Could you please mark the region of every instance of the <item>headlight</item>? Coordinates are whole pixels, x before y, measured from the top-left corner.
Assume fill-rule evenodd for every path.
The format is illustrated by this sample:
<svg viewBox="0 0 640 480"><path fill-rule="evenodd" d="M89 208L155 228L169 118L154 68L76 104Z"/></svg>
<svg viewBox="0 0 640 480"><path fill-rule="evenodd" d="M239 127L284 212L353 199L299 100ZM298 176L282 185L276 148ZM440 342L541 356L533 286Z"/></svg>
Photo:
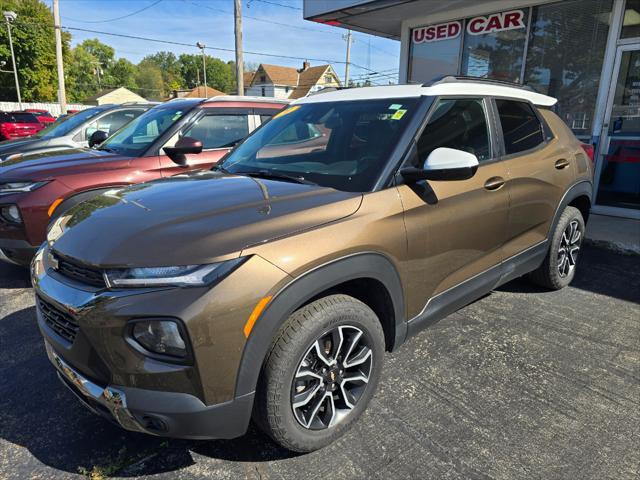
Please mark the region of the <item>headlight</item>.
<svg viewBox="0 0 640 480"><path fill-rule="evenodd" d="M17 182L12 182L0 183L0 194L16 193L23 192L30 192L39 188L49 182L46 181L34 182L29 181L25 182L15 181Z"/></svg>
<svg viewBox="0 0 640 480"><path fill-rule="evenodd" d="M136 342L146 350L161 355L167 355L183 359L186 358L188 353L185 340L182 335L181 330L176 322L172 320L157 320L138 320L133 322L130 335Z"/></svg>
<svg viewBox="0 0 640 480"><path fill-rule="evenodd" d="M156 267L133 268L125 269L110 269L105 272L106 283L111 287L119 287L123 288L130 287L170 286L183 287L191 287L208 285L226 275L246 259L239 258L215 264Z"/></svg>
<svg viewBox="0 0 640 480"><path fill-rule="evenodd" d="M21 214L19 208L15 205L9 205L0 207L0 214L3 218L12 223L22 223L22 219Z"/></svg>

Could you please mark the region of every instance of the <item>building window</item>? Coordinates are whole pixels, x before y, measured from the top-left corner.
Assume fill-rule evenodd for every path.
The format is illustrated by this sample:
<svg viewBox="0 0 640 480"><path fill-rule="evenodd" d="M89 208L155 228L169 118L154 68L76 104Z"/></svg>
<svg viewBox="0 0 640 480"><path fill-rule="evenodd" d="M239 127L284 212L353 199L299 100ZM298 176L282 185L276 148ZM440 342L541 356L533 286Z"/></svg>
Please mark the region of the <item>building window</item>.
<svg viewBox="0 0 640 480"><path fill-rule="evenodd" d="M561 118L573 129L575 134L586 138L590 137L604 55L608 34L610 14L612 9L612 0L572 0L540 6L533 8L524 82L537 91L558 98L558 103L555 109Z"/></svg>
<svg viewBox="0 0 640 480"><path fill-rule="evenodd" d="M520 82L526 40L528 15L529 9L525 9L471 18L465 22L465 27L461 71L463 75L495 79L512 82Z"/></svg>
<svg viewBox="0 0 640 480"><path fill-rule="evenodd" d="M286 86L285 89L285 93L289 93L290 88L288 87L290 86Z"/></svg>
<svg viewBox="0 0 640 480"><path fill-rule="evenodd" d="M456 75L458 71L459 57L462 35L462 22L450 22L446 24L414 28L411 32L410 47L410 60L408 76L409 81L416 83L430 82L445 75ZM445 33L438 36L438 28Z"/></svg>
<svg viewBox="0 0 640 480"><path fill-rule="evenodd" d="M266 82L266 77L265 75L261 75L260 77L260 81L263 83Z"/></svg>
<svg viewBox="0 0 640 480"><path fill-rule="evenodd" d="M327 83L332 83L333 81L333 77L330 75L325 75L324 78L324 82Z"/></svg>
<svg viewBox="0 0 640 480"><path fill-rule="evenodd" d="M621 38L629 38L640 37L640 0L627 0L625 6L625 10L622 30L621 31Z"/></svg>
<svg viewBox="0 0 640 480"><path fill-rule="evenodd" d="M264 96L262 97L266 96L266 94L265 87L261 87L261 96Z"/></svg>

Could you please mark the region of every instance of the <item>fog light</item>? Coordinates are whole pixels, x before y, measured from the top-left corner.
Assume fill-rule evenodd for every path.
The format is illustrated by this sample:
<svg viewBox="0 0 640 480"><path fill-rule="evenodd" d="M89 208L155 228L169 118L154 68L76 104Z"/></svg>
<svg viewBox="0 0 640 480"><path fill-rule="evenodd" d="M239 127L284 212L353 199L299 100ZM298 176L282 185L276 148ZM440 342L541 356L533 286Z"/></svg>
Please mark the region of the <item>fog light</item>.
<svg viewBox="0 0 640 480"><path fill-rule="evenodd" d="M15 205L3 206L0 212L5 219L13 223L22 223L22 219L19 208Z"/></svg>
<svg viewBox="0 0 640 480"><path fill-rule="evenodd" d="M133 323L132 336L143 348L153 353L175 357L183 359L187 357L187 351L186 344L179 327L175 321L169 320L141 320Z"/></svg>

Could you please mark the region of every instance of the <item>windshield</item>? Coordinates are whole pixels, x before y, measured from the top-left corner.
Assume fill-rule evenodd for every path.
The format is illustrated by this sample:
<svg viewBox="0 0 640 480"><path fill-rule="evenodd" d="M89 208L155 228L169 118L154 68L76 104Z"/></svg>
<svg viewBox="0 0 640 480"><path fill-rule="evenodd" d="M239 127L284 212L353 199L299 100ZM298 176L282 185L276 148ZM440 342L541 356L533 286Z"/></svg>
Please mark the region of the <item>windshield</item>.
<svg viewBox="0 0 640 480"><path fill-rule="evenodd" d="M86 121L105 110L104 108L90 108L60 119L39 132L36 136L40 138L52 138L64 136L68 134L77 127L81 125Z"/></svg>
<svg viewBox="0 0 640 480"><path fill-rule="evenodd" d="M259 129L228 155L221 167L231 173L242 174L259 174L265 176L287 176L344 191L359 192L371 190L388 160L388 157L410 119L418 102L417 98L404 98L312 103L292 106L278 114L269 122Z"/></svg>
<svg viewBox="0 0 640 480"><path fill-rule="evenodd" d="M150 145L180 119L186 112L185 107L162 105L164 106L152 108L129 123L101 144L100 149L110 151L128 156L138 156L143 154Z"/></svg>

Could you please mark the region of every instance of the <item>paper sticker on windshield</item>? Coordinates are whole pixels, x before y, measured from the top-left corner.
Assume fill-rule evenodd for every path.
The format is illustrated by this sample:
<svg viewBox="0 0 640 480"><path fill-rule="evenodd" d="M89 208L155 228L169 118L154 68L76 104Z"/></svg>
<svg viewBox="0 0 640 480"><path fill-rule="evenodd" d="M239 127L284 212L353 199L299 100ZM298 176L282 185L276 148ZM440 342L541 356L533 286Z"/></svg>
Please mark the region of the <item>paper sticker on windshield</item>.
<svg viewBox="0 0 640 480"><path fill-rule="evenodd" d="M280 112L274 116L272 117L275 119L291 113L295 111L301 107L298 104L297 106L293 106L284 110Z"/></svg>
<svg viewBox="0 0 640 480"><path fill-rule="evenodd" d="M398 110L402 108L402 105L400 104L393 104L389 106L388 109L393 110Z"/></svg>
<svg viewBox="0 0 640 480"><path fill-rule="evenodd" d="M407 111L406 109L398 109L391 117L391 119L395 120L399 120L404 116Z"/></svg>

